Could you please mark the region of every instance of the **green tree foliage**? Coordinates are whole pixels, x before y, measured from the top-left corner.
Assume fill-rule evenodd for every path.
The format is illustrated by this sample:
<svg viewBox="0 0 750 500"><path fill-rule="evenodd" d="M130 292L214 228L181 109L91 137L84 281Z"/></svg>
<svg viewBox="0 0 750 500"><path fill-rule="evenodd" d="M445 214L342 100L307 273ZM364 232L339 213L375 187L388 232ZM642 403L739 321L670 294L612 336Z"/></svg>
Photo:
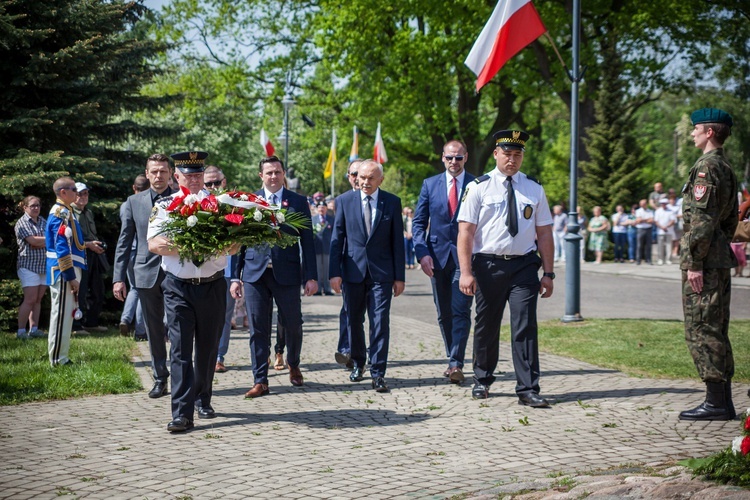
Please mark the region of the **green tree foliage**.
<svg viewBox="0 0 750 500"><path fill-rule="evenodd" d="M591 127L585 142L590 160L581 163L583 174L579 182L580 194L580 204L588 211L595 206L601 206L605 214L613 212L616 206L620 204L627 206L634 202L638 195L640 167L642 163L640 147L634 137L634 120L625 103L623 82L619 77L622 71L623 66L615 49L616 40L610 39L608 44L603 44L604 51L601 68L602 78L598 96L595 105L596 124Z"/></svg>
<svg viewBox="0 0 750 500"><path fill-rule="evenodd" d="M143 167L144 155L126 147L148 137L170 133L169 129L135 122L125 116L144 108L156 108L167 102L168 98L142 96L140 87L154 76L155 69L149 61L166 46L147 38L137 22L147 13L143 5L116 0L110 1L51 0L43 2L0 0L0 212L0 235L8 246L16 241L11 226L19 216L14 205L26 195L35 194L43 200L43 213L55 200L50 186L58 176L70 174L92 186L93 209L103 216L97 220L99 230L113 249L119 227L116 215L119 200L127 194L133 178ZM9 259L4 259L0 277L15 277L15 250L12 246Z"/></svg>

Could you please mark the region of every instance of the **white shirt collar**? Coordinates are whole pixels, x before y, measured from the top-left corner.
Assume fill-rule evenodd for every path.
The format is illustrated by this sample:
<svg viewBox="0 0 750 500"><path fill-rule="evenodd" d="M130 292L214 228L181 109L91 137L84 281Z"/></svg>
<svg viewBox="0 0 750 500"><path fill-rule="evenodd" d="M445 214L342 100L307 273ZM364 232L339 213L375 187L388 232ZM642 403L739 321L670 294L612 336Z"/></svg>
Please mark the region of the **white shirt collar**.
<svg viewBox="0 0 750 500"><path fill-rule="evenodd" d="M273 192L269 191L264 185L264 198L270 202L271 198L271 195L276 195L277 197L277 203L281 203L283 196L283 185L277 192Z"/></svg>
<svg viewBox="0 0 750 500"><path fill-rule="evenodd" d="M373 205L377 204L379 192L379 187L372 195L368 195L371 197ZM360 189L359 193L360 193L361 202L364 203L365 199L367 195L362 191Z"/></svg>
<svg viewBox="0 0 750 500"><path fill-rule="evenodd" d="M454 178L446 169L446 183L450 188L451 184L451 179L455 179L456 180L458 184L457 185L462 187L465 176L466 170L465 172L465 168L459 175Z"/></svg>

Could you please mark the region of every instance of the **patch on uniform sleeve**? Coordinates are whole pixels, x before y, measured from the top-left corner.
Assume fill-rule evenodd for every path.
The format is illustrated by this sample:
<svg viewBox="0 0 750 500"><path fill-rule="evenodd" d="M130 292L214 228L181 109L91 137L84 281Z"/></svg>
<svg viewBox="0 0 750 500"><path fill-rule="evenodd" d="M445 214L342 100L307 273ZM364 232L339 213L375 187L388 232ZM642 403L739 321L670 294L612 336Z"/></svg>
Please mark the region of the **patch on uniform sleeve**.
<svg viewBox="0 0 750 500"><path fill-rule="evenodd" d="M149 219L149 223L153 222L156 219L158 212L159 209L157 205L154 205L154 206L152 209Z"/></svg>
<svg viewBox="0 0 750 500"><path fill-rule="evenodd" d="M464 190L461 200L462 204L466 199L469 191L470 185L467 185L465 189Z"/></svg>
<svg viewBox="0 0 750 500"><path fill-rule="evenodd" d="M707 191L707 186L702 184L696 184L693 189L694 193L693 192L695 201L699 201L706 195Z"/></svg>
<svg viewBox="0 0 750 500"><path fill-rule="evenodd" d="M527 178L532 181L536 182L537 184L541 185L541 182L537 179L531 176L527 175Z"/></svg>

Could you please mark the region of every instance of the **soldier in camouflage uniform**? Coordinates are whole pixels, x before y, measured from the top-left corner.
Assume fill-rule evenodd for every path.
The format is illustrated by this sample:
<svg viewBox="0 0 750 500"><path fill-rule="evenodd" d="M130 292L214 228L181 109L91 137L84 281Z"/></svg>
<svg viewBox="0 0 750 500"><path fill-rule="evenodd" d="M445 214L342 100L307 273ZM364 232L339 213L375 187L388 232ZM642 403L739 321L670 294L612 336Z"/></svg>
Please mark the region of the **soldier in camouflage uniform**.
<svg viewBox="0 0 750 500"><path fill-rule="evenodd" d="M710 107L693 112L690 118L695 128L691 134L696 146L704 152L692 168L683 190L683 208L684 234L681 240L680 259L682 274L682 292L686 341L701 379L706 383L707 392L705 401L695 408L680 413L680 420L730 420L736 417L731 397L731 379L734 373L734 363L728 332L731 293L730 270L736 266L736 259L730 245L738 220L737 179L724 153L723 143L731 133L732 117L724 111Z"/></svg>

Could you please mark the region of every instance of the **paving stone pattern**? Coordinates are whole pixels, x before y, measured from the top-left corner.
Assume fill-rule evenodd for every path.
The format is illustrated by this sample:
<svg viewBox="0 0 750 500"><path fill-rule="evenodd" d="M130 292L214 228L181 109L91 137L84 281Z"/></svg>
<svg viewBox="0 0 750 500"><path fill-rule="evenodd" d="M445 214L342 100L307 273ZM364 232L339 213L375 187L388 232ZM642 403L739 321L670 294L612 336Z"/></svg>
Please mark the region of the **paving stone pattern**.
<svg viewBox="0 0 750 500"><path fill-rule="evenodd" d="M705 455L725 448L738 433L738 422L687 423L677 420L678 412L700 401L703 390L698 380L676 381L635 378L566 358L542 354L542 395L557 401L551 409L534 409L518 406L508 345L502 346L499 378L486 401L471 400L469 379L461 386L451 385L441 376L446 364L437 325L402 315L392 317L391 357L386 378L392 391L386 395L373 392L368 381L349 383L347 373L332 360L337 338L340 297L304 298L305 334L301 367L306 383L300 389L289 384L288 371L270 371L270 395L247 401L242 396L252 383L247 331L233 331L227 362L229 372L215 375L213 404L218 418L198 421L192 432L170 435L165 428L170 419L169 398L149 399L145 392L151 386L146 343L139 343L141 357L135 361L147 389L139 393L0 407L2 466L0 473L0 498L53 498L66 495L95 498L398 498L444 498L465 493L494 498L510 491L537 490L554 486L561 474L578 476L577 482L617 484L582 478L589 471ZM748 408L747 385L736 384L734 393L737 409ZM580 498L582 489L574 496L549 490L543 495L569 495L560 498ZM613 498L628 496L620 491L606 494ZM682 482L690 482L683 471Z"/></svg>

